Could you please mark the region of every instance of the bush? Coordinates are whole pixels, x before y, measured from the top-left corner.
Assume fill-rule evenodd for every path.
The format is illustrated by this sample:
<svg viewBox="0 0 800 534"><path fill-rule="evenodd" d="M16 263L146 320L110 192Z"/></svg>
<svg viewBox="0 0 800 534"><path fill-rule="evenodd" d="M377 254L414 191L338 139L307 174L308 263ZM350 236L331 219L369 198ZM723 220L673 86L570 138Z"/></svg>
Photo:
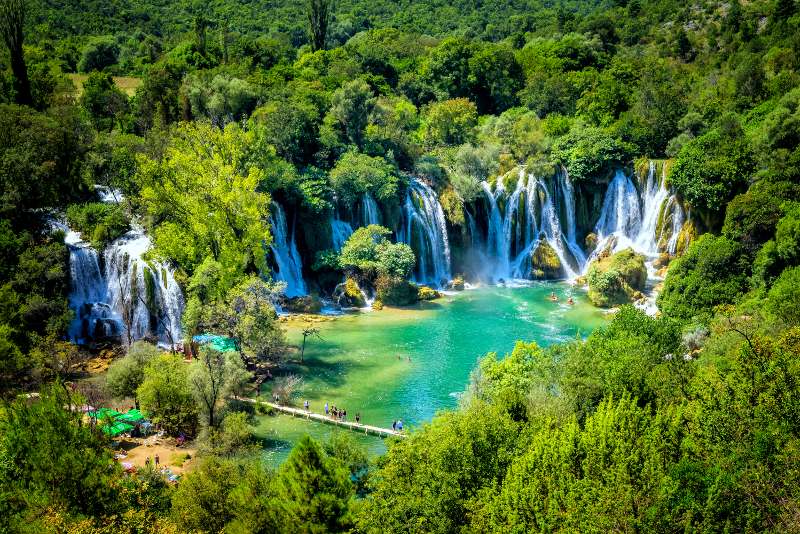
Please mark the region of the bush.
<svg viewBox="0 0 800 534"><path fill-rule="evenodd" d="M770 290L764 306L766 310L777 317L790 328L800 326L800 293L800 266L792 268L789 268L783 271Z"/></svg>
<svg viewBox="0 0 800 534"><path fill-rule="evenodd" d="M425 286L420 286L418 290L418 296L419 300L433 300L441 297L442 295L441 293L435 290L429 288Z"/></svg>
<svg viewBox="0 0 800 534"><path fill-rule="evenodd" d="M800 265L800 203L787 203L782 206L782 210L787 210L786 215L780 219L777 225L774 238L766 243L758 253L753 264L753 278L755 284L770 286L783 270L789 267Z"/></svg>
<svg viewBox="0 0 800 534"><path fill-rule="evenodd" d="M762 245L774 237L778 223L783 213L781 206L783 202L800 198L800 185L784 182L775 182L767 181L753 185L747 193L736 196L727 206L725 222L722 231L722 235L743 245L748 254L755 256Z"/></svg>
<svg viewBox="0 0 800 534"><path fill-rule="evenodd" d="M647 276L647 270L644 264L644 256L636 253L631 249L626 249L592 264L587 274L587 280L590 288L589 297L595 305L605 307L629 303L633 297L635 291L640 291L644 289Z"/></svg>
<svg viewBox="0 0 800 534"><path fill-rule="evenodd" d="M670 173L670 181L681 194L685 195L691 204L696 207L714 210L720 209L724 203L736 195L756 169L754 157L745 138L726 136L715 130L705 135L694 139L686 144L678 155Z"/></svg>
<svg viewBox="0 0 800 534"><path fill-rule="evenodd" d="M742 253L742 246L724 237L717 237L707 234L692 244L687 254L673 261L668 272L663 290L657 298L657 305L664 314L677 319L686 320L700 316L710 316L712 308L717 305L735 302L746 288L747 272L746 260Z"/></svg>
<svg viewBox="0 0 800 534"><path fill-rule="evenodd" d="M114 37L110 36L103 36L92 39L84 48L81 59L77 66L79 72L88 73L95 70L101 71L105 68L116 64L120 50L120 45Z"/></svg>
<svg viewBox="0 0 800 534"><path fill-rule="evenodd" d="M635 151L634 146L621 140L613 137L600 128L578 128L558 139L553 145L551 153L552 159L560 162L565 165L573 180L583 180L593 177L597 177L617 166L630 160Z"/></svg>
<svg viewBox="0 0 800 534"><path fill-rule="evenodd" d="M83 238L92 241L93 246L99 249L129 230L129 222L119 206L97 202L97 203L74 204L68 207L66 215L70 226L81 233Z"/></svg>
<svg viewBox="0 0 800 534"><path fill-rule="evenodd" d="M416 284L400 279L381 276L377 279L377 299L386 305L403 306L410 304L418 299L419 290Z"/></svg>

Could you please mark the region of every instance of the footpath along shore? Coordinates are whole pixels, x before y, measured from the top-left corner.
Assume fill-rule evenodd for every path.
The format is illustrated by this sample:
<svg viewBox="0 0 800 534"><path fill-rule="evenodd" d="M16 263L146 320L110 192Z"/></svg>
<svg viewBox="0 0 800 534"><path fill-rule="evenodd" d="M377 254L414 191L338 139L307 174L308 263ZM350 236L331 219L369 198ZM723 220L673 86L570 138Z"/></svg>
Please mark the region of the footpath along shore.
<svg viewBox="0 0 800 534"><path fill-rule="evenodd" d="M336 427L341 426L347 428L351 431L359 431L364 430L364 435L372 434L381 437L387 437L391 436L401 438L407 437L407 435L384 428L361 424L353 422L346 422L335 420L328 416L300 409L291 408L264 401L258 401L254 399L238 397L236 399L266 405L285 413L291 413L293 417L304 417L308 420L313 420L324 423L334 424Z"/></svg>

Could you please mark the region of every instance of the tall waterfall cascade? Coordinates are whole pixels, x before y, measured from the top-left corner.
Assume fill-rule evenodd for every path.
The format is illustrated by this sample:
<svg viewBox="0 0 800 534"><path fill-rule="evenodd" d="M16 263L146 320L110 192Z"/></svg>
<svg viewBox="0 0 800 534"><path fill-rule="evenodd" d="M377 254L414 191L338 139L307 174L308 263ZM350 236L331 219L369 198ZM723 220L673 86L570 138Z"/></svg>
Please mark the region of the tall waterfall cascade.
<svg viewBox="0 0 800 534"><path fill-rule="evenodd" d="M69 331L70 338L78 342L90 342L114 338L137 340L150 335L156 336L161 345L166 346L181 339L181 317L185 304L182 293L174 278L172 268L162 262L146 260L143 256L151 246L151 239L138 227L121 236L105 248L102 255L89 244L81 239L80 234L62 225L54 223L67 232L66 241L70 254L69 266L71 283L70 306L75 312L75 319Z"/></svg>
<svg viewBox="0 0 800 534"><path fill-rule="evenodd" d="M610 247L612 252L630 247L635 251L649 255L657 255L661 250L673 254L677 251L677 240L682 228L688 217L676 196L674 189L666 185L666 170L659 173L654 162L650 162L647 174L639 177L640 184L638 189L629 176L618 170L606 192L600 217L595 227L595 233L598 238L597 251Z"/></svg>
<svg viewBox="0 0 800 534"><path fill-rule="evenodd" d="M451 264L450 251L445 217L443 209L434 191L423 182L411 177L403 210L403 221L397 236L398 241L408 244L414 251L418 259L418 265L414 273L414 280L420 283L438 283L442 280L449 280L451 276L450 271Z"/></svg>
<svg viewBox="0 0 800 534"><path fill-rule="evenodd" d="M362 221L364 227L371 225L377 225L381 223L380 218L380 212L377 203L371 194L369 192L364 194L362 201Z"/></svg>
<svg viewBox="0 0 800 534"><path fill-rule="evenodd" d="M273 214L271 218L271 223L273 238L273 242L271 246L277 266L274 278L286 283L285 295L290 298L306 295L306 285L302 275L302 262L296 246L294 234L294 222L292 226L292 232L288 233L285 213L279 203L273 202Z"/></svg>
<svg viewBox="0 0 800 534"><path fill-rule="evenodd" d="M566 277L575 277L585 261L584 253L575 241L574 193L566 173L559 172L550 183L521 167L514 191L509 194L504 184L508 175L498 178L494 192L488 182L482 183L489 205L487 247L487 255L494 258L493 276L500 278L530 279L535 276L537 268L533 259L539 249L545 245L555 253ZM567 224L563 225L560 215L563 211ZM501 213L500 204L505 205L505 213Z"/></svg>

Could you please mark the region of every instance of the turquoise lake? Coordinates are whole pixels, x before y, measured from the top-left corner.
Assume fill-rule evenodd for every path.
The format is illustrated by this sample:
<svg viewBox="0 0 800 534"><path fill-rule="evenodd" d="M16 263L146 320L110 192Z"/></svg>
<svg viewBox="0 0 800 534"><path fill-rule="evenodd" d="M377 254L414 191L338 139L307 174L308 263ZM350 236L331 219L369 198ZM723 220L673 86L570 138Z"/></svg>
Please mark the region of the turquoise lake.
<svg viewBox="0 0 800 534"><path fill-rule="evenodd" d="M284 366L280 371L300 374L304 379L303 389L292 397L297 407L309 400L311 412L322 413L326 402L346 409L348 421L353 421L358 410L364 424L390 428L394 419L401 419L407 429L433 417L438 410L456 408L458 394L463 391L477 360L492 351L502 356L512 351L516 340L534 341L543 346L567 341L579 333L584 337L597 327L608 325L611 317L589 303L585 292L566 283L533 282L525 285L482 287L448 295L435 301L421 302L407 308L386 308L380 311L360 312L338 316L335 320L317 323L322 339L315 337L307 339L304 362ZM286 458L293 445L306 433L321 441L333 430L333 426L284 415L258 417L256 436L265 439L264 453L269 463L276 466ZM386 450L383 439L359 434L359 438L376 455ZM301 323L292 321L286 333L291 344L301 346ZM268 381L262 389L262 396L268 400L270 393ZM555 292L559 300L551 301L551 292ZM566 303L571 295L576 303Z"/></svg>

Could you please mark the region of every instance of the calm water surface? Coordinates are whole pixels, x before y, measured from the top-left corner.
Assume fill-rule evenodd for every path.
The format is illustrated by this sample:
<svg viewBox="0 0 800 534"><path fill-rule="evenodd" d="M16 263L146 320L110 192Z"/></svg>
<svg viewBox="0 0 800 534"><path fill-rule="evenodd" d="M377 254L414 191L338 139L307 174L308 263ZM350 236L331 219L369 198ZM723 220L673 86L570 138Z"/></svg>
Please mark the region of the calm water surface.
<svg viewBox="0 0 800 534"><path fill-rule="evenodd" d="M594 328L609 324L610 317L589 303L585 293L564 283L535 282L528 285L513 287L494 286L468 290L431 302L421 302L409 308L356 313L318 324L322 338L307 338L304 365L291 365L285 370L303 375L305 387L293 397L299 407L307 399L313 412L324 412L324 403L345 408L350 422L359 410L363 423L390 428L394 419L402 419L405 429L432 418L438 410L456 407L458 394L465 389L471 371L479 358L492 351L502 355L511 352L516 340L534 341L543 346L567 341L579 332L586 337ZM306 433L321 441L333 430L332 426L285 415L258 417L257 436L266 439L265 455L270 463L276 466L286 458L293 445ZM361 434L359 439L375 454L386 451L382 439ZM299 347L302 342L299 324L293 323L287 331L289 342ZM269 382L261 395L269 399ZM550 301L551 291L555 291L558 301ZM574 305L565 302L570 295L575 299Z"/></svg>

